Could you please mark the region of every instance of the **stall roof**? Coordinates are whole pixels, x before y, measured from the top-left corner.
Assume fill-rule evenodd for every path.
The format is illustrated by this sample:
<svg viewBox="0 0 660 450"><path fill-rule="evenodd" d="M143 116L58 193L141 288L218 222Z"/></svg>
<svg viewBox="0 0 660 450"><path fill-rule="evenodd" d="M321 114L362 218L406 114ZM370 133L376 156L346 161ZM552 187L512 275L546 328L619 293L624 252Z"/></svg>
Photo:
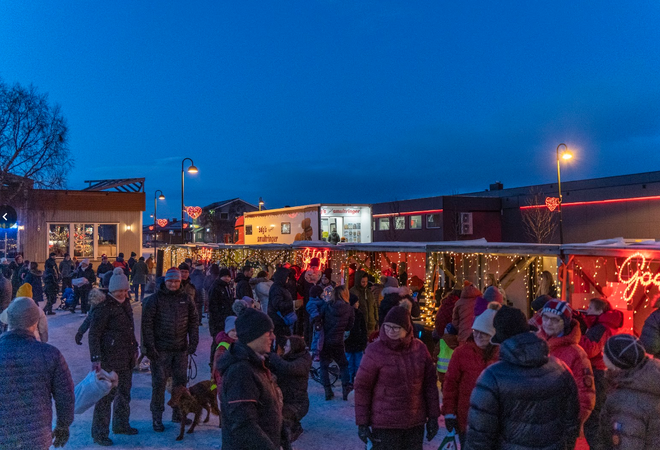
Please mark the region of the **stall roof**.
<svg viewBox="0 0 660 450"><path fill-rule="evenodd" d="M599 240L586 243L566 244L562 246L562 251L569 255L602 256L629 256L631 253L638 252L660 253L660 243L654 240L614 238L613 239Z"/></svg>

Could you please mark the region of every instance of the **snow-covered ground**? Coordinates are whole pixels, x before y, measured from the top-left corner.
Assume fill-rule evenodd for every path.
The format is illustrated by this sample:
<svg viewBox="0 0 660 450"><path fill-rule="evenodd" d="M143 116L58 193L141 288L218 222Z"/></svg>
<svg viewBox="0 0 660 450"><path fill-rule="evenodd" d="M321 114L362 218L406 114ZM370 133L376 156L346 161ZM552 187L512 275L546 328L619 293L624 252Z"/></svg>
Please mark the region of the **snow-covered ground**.
<svg viewBox="0 0 660 450"><path fill-rule="evenodd" d="M200 423L193 434L186 434L182 442L175 441L180 426L170 422L171 410L167 405L164 415L165 432L157 433L152 430L149 406L151 395L151 377L149 373L134 373L131 406L131 425L140 431L137 436L110 435L116 449L162 449L166 448L181 449L221 449L221 430L217 427L218 419L214 415L208 424ZM309 384L310 411L301 423L305 431L294 445L295 450L362 450L366 446L358 439L354 416L354 401L352 393L346 403L341 398L341 389L338 382L335 388L336 397L331 401L325 402L322 386L310 379ZM74 336L85 316L58 311L56 316L49 316L50 343L60 349L66 359L76 385L86 376L91 367L86 335L81 346L75 345ZM77 415L70 429L71 437L65 448L70 449L100 448L91 439L91 424L93 412L92 408L81 415ZM197 353L198 376L192 383L211 377L208 364L211 339L205 319L204 326L200 328L200 343ZM439 434L432 442L425 442L424 450L437 449L446 431L441 427ZM133 303L136 329L139 333L141 307L138 303Z"/></svg>

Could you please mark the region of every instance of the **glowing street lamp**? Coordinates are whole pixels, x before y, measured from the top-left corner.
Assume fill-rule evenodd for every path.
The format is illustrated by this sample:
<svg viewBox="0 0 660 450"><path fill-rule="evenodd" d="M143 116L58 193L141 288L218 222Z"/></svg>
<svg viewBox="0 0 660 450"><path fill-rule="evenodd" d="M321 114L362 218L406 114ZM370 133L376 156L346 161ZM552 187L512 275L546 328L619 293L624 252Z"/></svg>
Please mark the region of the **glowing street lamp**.
<svg viewBox="0 0 660 450"><path fill-rule="evenodd" d="M258 205L259 207L259 211L261 211L263 206L265 203L262 198L261 196L259 199Z"/></svg>
<svg viewBox="0 0 660 450"><path fill-rule="evenodd" d="M154 212L153 216L154 220L154 253L157 245L156 243L156 239L158 231L157 220L157 200L165 200L165 196L161 190L157 190L155 191L154 200ZM157 194L160 192L160 195Z"/></svg>
<svg viewBox="0 0 660 450"><path fill-rule="evenodd" d="M185 240L184 228L183 226L185 218L184 190L184 180L185 170L184 166L186 161L188 160L190 161L190 165L187 170L188 173L193 174L198 173L198 169L191 158L185 158L182 160L181 181L181 190L182 194L181 201L181 243L184 244Z"/></svg>
<svg viewBox="0 0 660 450"><path fill-rule="evenodd" d="M566 144L560 143L557 147L556 151L557 157L557 168L558 184L559 202L558 206L559 214L559 219L560 245L563 245L563 231L562 208L562 201L563 201L561 189L560 159L566 161L570 160L574 156L570 152ZM563 145L564 151L560 154L560 149Z"/></svg>

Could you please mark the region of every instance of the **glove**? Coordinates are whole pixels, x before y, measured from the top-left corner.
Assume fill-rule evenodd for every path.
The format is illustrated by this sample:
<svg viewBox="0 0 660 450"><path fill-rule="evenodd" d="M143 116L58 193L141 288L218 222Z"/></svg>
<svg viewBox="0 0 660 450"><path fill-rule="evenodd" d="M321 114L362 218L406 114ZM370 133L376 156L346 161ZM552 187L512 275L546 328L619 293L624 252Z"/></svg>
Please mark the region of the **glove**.
<svg viewBox="0 0 660 450"><path fill-rule="evenodd" d="M69 438L69 431L68 427L66 428L58 428L56 427L52 433L53 440L53 444L55 448L63 447L68 442Z"/></svg>
<svg viewBox="0 0 660 450"><path fill-rule="evenodd" d="M192 346L188 346L187 353L189 355L195 354L196 350L196 347Z"/></svg>
<svg viewBox="0 0 660 450"><path fill-rule="evenodd" d="M79 332L75 334L75 341L77 345L82 345L82 342L83 334Z"/></svg>
<svg viewBox="0 0 660 450"><path fill-rule="evenodd" d="M450 432L457 430L458 426L458 422L457 419L458 418L445 416L445 427L449 433Z"/></svg>
<svg viewBox="0 0 660 450"><path fill-rule="evenodd" d="M360 425L359 427L358 425L358 435L361 440L366 444L368 443L368 440L371 436L371 431L369 427L364 425Z"/></svg>
<svg viewBox="0 0 660 450"><path fill-rule="evenodd" d="M426 430L427 432L426 437L428 441L430 441L437 435L439 428L438 422L438 418L429 418L426 425Z"/></svg>

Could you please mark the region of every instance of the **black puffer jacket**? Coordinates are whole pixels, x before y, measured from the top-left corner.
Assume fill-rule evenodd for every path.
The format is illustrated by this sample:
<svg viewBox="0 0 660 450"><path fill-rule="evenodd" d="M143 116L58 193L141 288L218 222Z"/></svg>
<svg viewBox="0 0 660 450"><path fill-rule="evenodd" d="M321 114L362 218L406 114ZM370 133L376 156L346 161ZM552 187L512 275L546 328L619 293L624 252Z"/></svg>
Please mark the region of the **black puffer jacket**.
<svg viewBox="0 0 660 450"><path fill-rule="evenodd" d="M91 322L89 334L89 348L92 362L101 362L102 367L105 371L132 369L136 358L137 346L134 329L133 311L129 300L120 303L108 293L105 300L91 310Z"/></svg>
<svg viewBox="0 0 660 450"><path fill-rule="evenodd" d="M306 351L302 351L295 354L286 354L281 357L272 352L269 359L270 367L277 378L277 382L282 392L284 408L299 421L307 414L309 409L308 382L310 372L312 365L312 358L310 353Z"/></svg>
<svg viewBox="0 0 660 450"><path fill-rule="evenodd" d="M647 353L651 354L656 358L660 358L660 309L657 309L650 314L644 323L640 337L641 342L645 348Z"/></svg>
<svg viewBox="0 0 660 450"><path fill-rule="evenodd" d="M360 309L353 308L355 316L354 320L354 324L350 331L349 337L344 341L346 353L356 353L365 351L368 340L368 335L366 323L364 315Z"/></svg>
<svg viewBox="0 0 660 450"><path fill-rule="evenodd" d="M195 304L181 288L176 291L167 290L165 283L162 283L157 292L146 298L143 305L142 324L143 344L148 351L156 350L160 351L177 352L185 351L189 348L195 350L199 341L198 327L199 321Z"/></svg>
<svg viewBox="0 0 660 450"><path fill-rule="evenodd" d="M234 296L228 283L218 277L209 291L209 329L213 339L220 331L224 331L225 319L230 316L235 315L232 309L234 300Z"/></svg>
<svg viewBox="0 0 660 450"><path fill-rule="evenodd" d="M348 303L340 299L334 299L325 303L321 311L321 315L324 326L324 343L330 345L343 345L344 341L344 333L351 330L353 328L355 317L354 313L355 309Z"/></svg>
<svg viewBox="0 0 660 450"><path fill-rule="evenodd" d="M235 279L236 291L236 298L241 299L246 296L254 299L252 288L250 285L250 278L249 278L241 272L237 275Z"/></svg>
<svg viewBox="0 0 660 450"><path fill-rule="evenodd" d="M273 276L274 283L271 287L269 292L268 309L268 314L275 326L275 333L278 334L278 330L283 330L288 328L284 321L278 312L284 317L288 314L294 312L294 305L292 297L286 283L289 275L289 269L281 267L276 270Z"/></svg>
<svg viewBox="0 0 660 450"><path fill-rule="evenodd" d="M500 361L487 368L480 376L471 397L468 424L466 450L560 450L573 449L580 430L578 391L574 379L567 367L553 357L548 357L549 351L546 342L529 331L507 339L500 347Z"/></svg>
<svg viewBox="0 0 660 450"><path fill-rule="evenodd" d="M279 450L282 424L282 405L281 392L262 359L246 345L240 342L235 342L218 362L218 369L223 381L221 396L222 426L222 450Z"/></svg>

